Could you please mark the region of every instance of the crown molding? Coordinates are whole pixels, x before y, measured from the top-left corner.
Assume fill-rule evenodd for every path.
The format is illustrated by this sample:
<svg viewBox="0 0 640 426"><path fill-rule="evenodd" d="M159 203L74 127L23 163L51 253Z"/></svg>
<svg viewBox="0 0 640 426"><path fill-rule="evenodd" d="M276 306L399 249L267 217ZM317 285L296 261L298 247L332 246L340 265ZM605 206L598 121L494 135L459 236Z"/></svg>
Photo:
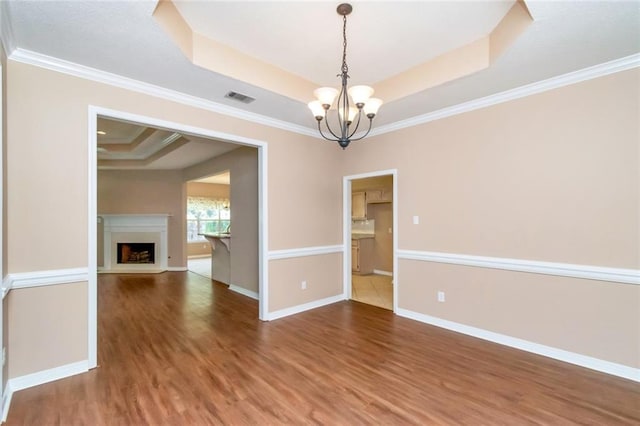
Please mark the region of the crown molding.
<svg viewBox="0 0 640 426"><path fill-rule="evenodd" d="M611 61L530 84L516 88L435 111L385 125L372 129L370 136L380 135L423 124L464 113L510 101L585 81L634 68L640 67L640 53Z"/></svg>
<svg viewBox="0 0 640 426"><path fill-rule="evenodd" d="M17 48L9 56L10 60L47 69L85 79L121 88L156 97L232 117L312 137L321 138L314 129L231 107L208 100L158 86L118 75L28 50Z"/></svg>
<svg viewBox="0 0 640 426"><path fill-rule="evenodd" d="M125 89L244 120L320 139L318 132L314 129L235 108L191 95L121 76L35 52L19 48L14 49L10 26L5 25L6 13L1 13L2 25L1 37L9 59L19 62ZM640 53L632 55L530 84L466 102L371 129L370 136L380 135L499 104L600 77L634 68L640 67Z"/></svg>

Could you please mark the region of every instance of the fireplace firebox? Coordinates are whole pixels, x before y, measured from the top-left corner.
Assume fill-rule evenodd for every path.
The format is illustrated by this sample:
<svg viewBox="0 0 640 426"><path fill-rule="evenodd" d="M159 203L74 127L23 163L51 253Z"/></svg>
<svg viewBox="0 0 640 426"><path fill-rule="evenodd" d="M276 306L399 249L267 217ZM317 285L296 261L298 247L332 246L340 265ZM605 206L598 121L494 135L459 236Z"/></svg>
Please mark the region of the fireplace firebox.
<svg viewBox="0 0 640 426"><path fill-rule="evenodd" d="M117 264L155 264L155 243L117 243Z"/></svg>

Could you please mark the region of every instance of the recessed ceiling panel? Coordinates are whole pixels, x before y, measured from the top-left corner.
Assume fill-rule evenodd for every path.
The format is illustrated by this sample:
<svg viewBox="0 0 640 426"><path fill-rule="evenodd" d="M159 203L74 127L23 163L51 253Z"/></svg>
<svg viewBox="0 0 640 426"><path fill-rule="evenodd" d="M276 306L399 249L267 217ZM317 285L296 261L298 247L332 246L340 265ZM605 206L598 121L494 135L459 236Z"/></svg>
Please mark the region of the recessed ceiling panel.
<svg viewBox="0 0 640 426"><path fill-rule="evenodd" d="M353 2L353 12L347 18L347 58L354 84L373 84L455 49L475 41L491 32L513 5L513 0L492 1ZM337 85L339 80L335 77L340 70L342 51L342 18L336 12L337 2L257 2L233 1L193 2L177 1L176 6L193 31L321 85Z"/></svg>

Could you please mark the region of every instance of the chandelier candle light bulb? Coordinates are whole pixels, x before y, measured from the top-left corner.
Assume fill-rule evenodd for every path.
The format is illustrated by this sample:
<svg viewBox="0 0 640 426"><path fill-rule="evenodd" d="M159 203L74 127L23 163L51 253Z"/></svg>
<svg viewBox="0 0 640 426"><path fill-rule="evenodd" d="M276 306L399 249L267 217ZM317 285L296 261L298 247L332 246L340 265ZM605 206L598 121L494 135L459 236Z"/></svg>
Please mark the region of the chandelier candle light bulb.
<svg viewBox="0 0 640 426"><path fill-rule="evenodd" d="M346 35L346 28L347 16L352 12L352 5L344 3L337 6L337 13L343 17L343 50L341 72L338 76L341 80L341 86L340 90L330 87L322 87L315 90L313 95L318 99L308 104L317 122L320 135L327 140L337 142L344 149L353 141L361 140L368 135L371 129L373 119L382 104L382 100L370 97L374 94L374 89L368 86L360 85L348 88L349 71L346 59L347 40ZM363 113L370 122L364 135L354 138L353 137L359 127ZM337 120L332 129L326 114L334 104L334 100L338 111ZM323 120L330 137L324 133L321 124ZM344 111L348 112L345 117Z"/></svg>

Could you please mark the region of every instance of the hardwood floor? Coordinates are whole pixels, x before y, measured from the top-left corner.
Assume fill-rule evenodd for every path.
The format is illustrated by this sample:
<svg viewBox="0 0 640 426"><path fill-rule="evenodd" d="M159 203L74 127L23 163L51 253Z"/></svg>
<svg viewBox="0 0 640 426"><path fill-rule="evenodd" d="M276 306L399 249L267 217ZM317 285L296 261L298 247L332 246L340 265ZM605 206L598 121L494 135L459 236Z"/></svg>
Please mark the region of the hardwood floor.
<svg viewBox="0 0 640 426"><path fill-rule="evenodd" d="M7 425L194 425L225 424L232 425L323 424L334 425L449 424L588 424L607 425L640 423L640 388L639 384L394 316L390 311L354 302L342 302L268 323L257 320L257 302L190 272L175 272L156 275L99 275L99 367L87 373L14 393Z"/></svg>

